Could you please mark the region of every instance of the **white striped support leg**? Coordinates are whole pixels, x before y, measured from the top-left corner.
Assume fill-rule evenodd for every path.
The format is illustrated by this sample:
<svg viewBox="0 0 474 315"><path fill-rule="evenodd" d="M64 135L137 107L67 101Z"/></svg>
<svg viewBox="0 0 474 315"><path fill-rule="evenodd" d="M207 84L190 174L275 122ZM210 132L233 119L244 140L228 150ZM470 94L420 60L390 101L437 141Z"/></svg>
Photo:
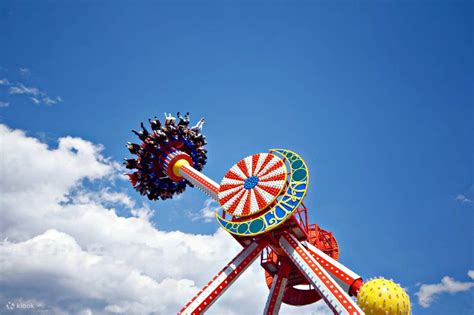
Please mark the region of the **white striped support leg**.
<svg viewBox="0 0 474 315"><path fill-rule="evenodd" d="M351 287L355 286L357 283L362 284L362 278L357 274L329 256L316 247L309 243L305 243L309 252L323 268L331 274L331 275L338 283L347 293L351 293ZM357 293L357 289L356 291L352 293Z"/></svg>
<svg viewBox="0 0 474 315"><path fill-rule="evenodd" d="M201 314L214 303L217 298L241 275L260 254L265 246L263 243L252 242L251 244L246 247L230 262L189 302L182 308L178 314L195 315Z"/></svg>
<svg viewBox="0 0 474 315"><path fill-rule="evenodd" d="M188 165L182 165L179 169L180 174L194 185L199 189L205 193L210 197L217 201L219 201L218 195L219 191L219 185L211 179L202 173L196 170L192 167Z"/></svg>
<svg viewBox="0 0 474 315"><path fill-rule="evenodd" d="M264 312L264 315L278 315L279 311L282 301L283 296L288 279L287 279L291 266L289 263L282 263L279 270L277 275L273 279L272 285L270 291L266 304Z"/></svg>
<svg viewBox="0 0 474 315"><path fill-rule="evenodd" d="M365 314L350 297L324 269L300 242L296 238L286 232L280 237L279 242L281 246L289 257L305 276L311 284L315 287L318 292L335 314L358 315Z"/></svg>

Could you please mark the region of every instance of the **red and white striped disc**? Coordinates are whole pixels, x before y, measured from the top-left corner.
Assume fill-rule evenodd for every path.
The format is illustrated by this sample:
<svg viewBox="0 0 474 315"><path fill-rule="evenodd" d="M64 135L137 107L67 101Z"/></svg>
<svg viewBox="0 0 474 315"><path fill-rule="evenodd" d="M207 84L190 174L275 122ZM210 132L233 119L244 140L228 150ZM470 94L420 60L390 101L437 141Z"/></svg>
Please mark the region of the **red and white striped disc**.
<svg viewBox="0 0 474 315"><path fill-rule="evenodd" d="M249 216L262 210L272 203L278 197L285 186L287 174L287 169L283 161L275 155L268 153L261 153L249 156L241 160L228 171L220 184L218 196L220 204L225 211L230 214L239 217Z"/></svg>

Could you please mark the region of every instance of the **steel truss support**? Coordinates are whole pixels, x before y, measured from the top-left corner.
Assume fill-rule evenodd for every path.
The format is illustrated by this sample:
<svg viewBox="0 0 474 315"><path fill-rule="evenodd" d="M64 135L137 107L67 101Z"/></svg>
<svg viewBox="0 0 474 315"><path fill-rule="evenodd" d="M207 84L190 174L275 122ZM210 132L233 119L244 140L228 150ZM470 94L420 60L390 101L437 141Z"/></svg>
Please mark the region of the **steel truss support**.
<svg viewBox="0 0 474 315"><path fill-rule="evenodd" d="M344 290L337 283L321 265L295 237L287 233L285 233L280 237L279 242L281 246L293 262L318 292L335 314L356 315L361 315L365 314Z"/></svg>
<svg viewBox="0 0 474 315"><path fill-rule="evenodd" d="M264 312L264 315L278 315L279 311L282 301L283 296L287 282L287 278L291 268L291 263L285 259L283 259L277 274L274 278L270 290L267 300Z"/></svg>
<svg viewBox="0 0 474 315"><path fill-rule="evenodd" d="M264 242L253 242L247 246L231 261L195 296L182 308L178 314L195 315L201 314L215 302L225 291L250 265L260 254L265 246Z"/></svg>

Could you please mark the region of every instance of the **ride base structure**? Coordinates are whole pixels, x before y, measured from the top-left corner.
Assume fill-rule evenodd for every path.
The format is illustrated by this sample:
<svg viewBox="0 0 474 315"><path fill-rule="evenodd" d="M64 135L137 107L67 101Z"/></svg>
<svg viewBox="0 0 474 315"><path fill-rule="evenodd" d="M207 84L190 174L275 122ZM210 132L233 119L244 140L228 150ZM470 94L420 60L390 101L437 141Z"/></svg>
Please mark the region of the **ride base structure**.
<svg viewBox="0 0 474 315"><path fill-rule="evenodd" d="M259 256L269 291L263 314L278 314L281 303L300 306L323 300L335 314L371 314L375 315L410 314L410 300L405 290L391 280L376 278L365 281L357 274L339 262L339 246L332 233L323 229L317 225L308 223L307 210L303 203L309 186L309 170L304 160L297 153L284 149L273 149L246 157L232 166L219 184L201 172L207 160L206 141L202 131L204 118L194 126L189 128L189 113L182 117L178 112L179 121L170 114L165 114L164 126L157 118L150 120L151 133L141 123L142 131L132 131L142 140L141 144L128 143L127 148L138 158L125 160L126 167L135 171L128 175L135 189L152 200L167 199L183 192L187 186L196 187L220 204L222 214L216 213L216 220L243 248L229 263L180 310L177 314L203 314Z"/></svg>

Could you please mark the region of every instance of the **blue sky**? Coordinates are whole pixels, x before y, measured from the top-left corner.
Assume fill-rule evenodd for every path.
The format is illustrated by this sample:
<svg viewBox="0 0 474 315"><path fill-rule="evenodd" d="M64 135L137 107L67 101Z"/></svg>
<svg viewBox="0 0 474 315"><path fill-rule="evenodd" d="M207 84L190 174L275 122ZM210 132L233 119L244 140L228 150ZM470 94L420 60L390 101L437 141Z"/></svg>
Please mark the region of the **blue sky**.
<svg viewBox="0 0 474 315"><path fill-rule="evenodd" d="M191 119L207 118L204 132L208 140L208 164L203 171L218 182L230 166L245 156L277 147L294 150L304 157L311 171L311 189L304 203L309 207L311 221L334 232L341 248L341 261L366 278L379 275L395 279L409 289L415 314L473 314L473 290L440 296L426 309L416 302L417 284L438 283L446 275L462 282L473 281L466 275L474 266L473 239L473 97L472 93L473 73L473 5L471 1L401 2L256 2L126 2L2 1L0 5L0 79L8 79L9 85L0 85L0 122L14 129L20 129L54 147L59 137L70 136L79 137L104 146L103 154L117 161L128 155L123 143L134 139L130 130L149 117L171 111L191 112ZM181 200L152 203L154 225L160 230L210 234L217 230L217 223L190 219L190 214L201 209L206 198L189 188ZM12 94L11 87L21 84L44 92L35 96L34 91ZM121 181L118 186L139 201L145 201ZM45 97L57 103L48 105Z"/></svg>

